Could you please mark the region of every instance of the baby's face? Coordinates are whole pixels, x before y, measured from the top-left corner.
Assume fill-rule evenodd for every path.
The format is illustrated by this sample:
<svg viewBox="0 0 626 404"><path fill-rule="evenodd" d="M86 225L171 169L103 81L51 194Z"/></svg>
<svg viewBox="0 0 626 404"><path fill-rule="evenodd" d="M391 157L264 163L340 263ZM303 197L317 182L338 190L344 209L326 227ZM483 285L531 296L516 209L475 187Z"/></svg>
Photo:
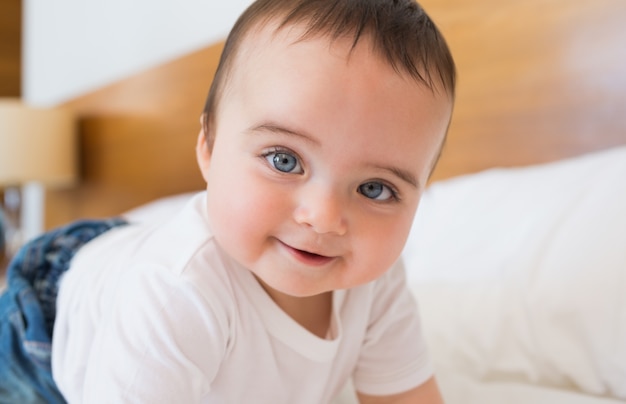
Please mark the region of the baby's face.
<svg viewBox="0 0 626 404"><path fill-rule="evenodd" d="M416 208L444 136L451 111L451 103L443 90L439 96L419 85L412 79L399 74L372 52L367 41L363 41L349 54L350 42L340 40L331 44L323 38L294 42L299 33L290 28L273 35L266 29L246 40L237 59L237 66L220 101L217 118L216 137L211 155L201 143L198 152L201 169L208 186L208 211L211 229L221 247L236 260L255 274L270 292L299 297L316 295L331 290L349 288L371 281L385 272L399 256L408 234Z"/></svg>

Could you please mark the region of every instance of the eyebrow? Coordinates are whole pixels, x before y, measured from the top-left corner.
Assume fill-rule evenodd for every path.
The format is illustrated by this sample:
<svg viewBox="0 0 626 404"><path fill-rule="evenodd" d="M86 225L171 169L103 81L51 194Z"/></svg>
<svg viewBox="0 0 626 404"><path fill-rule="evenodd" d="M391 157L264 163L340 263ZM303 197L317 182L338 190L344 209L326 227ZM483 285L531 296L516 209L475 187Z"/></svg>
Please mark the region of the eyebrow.
<svg viewBox="0 0 626 404"><path fill-rule="evenodd" d="M266 122L259 125L253 126L247 131L251 133L260 132L267 132L301 138L302 139L317 146L321 145L320 141L315 138L309 134L305 132L295 129L290 128L271 122Z"/></svg>
<svg viewBox="0 0 626 404"><path fill-rule="evenodd" d="M266 122L252 127L247 131L251 133L260 132L267 132L279 134L301 138L308 142L309 142L318 146L322 144L316 138L302 131L285 127L285 126L271 122ZM372 164L371 166L376 169L383 170L391 173L415 188L420 188L419 182L413 174L406 170L397 167L384 165Z"/></svg>
<svg viewBox="0 0 626 404"><path fill-rule="evenodd" d="M415 188L419 189L420 187L419 181L415 177L413 174L406 170L401 169L397 167L389 166L377 165L373 165L374 168L379 169L390 172L404 181Z"/></svg>

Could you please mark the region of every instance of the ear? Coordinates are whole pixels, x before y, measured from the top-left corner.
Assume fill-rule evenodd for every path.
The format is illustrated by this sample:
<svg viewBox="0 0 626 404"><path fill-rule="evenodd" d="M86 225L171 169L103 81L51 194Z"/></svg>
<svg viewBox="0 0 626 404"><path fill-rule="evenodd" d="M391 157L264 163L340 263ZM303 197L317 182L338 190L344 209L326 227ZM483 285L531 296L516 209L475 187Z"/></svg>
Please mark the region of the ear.
<svg viewBox="0 0 626 404"><path fill-rule="evenodd" d="M210 151L206 141L206 137L203 129L201 129L198 136L196 147L196 154L197 162L204 180L207 182L210 165L211 152Z"/></svg>

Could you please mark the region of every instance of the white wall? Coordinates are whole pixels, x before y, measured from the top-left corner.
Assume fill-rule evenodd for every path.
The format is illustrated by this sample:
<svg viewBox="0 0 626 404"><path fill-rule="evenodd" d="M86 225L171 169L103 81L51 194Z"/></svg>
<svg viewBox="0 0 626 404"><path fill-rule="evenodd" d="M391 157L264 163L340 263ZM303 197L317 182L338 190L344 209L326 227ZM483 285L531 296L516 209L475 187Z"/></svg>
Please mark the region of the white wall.
<svg viewBox="0 0 626 404"><path fill-rule="evenodd" d="M46 106L57 104L130 75L200 48L219 39L224 38L240 13L250 4L252 0L24 0L23 77L23 98L32 104Z"/></svg>
<svg viewBox="0 0 626 404"><path fill-rule="evenodd" d="M198 49L225 37L239 15L253 0L23 0L23 47L22 98L34 106L53 106L138 72ZM43 231L43 193L40 184L33 184L24 190L22 231L26 241Z"/></svg>

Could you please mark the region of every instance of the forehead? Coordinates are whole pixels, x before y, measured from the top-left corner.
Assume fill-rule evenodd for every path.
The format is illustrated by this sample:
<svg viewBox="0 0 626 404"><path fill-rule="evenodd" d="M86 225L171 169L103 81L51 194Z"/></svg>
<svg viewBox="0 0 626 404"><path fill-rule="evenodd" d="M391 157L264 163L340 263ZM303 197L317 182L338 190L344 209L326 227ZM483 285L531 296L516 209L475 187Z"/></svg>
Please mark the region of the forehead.
<svg viewBox="0 0 626 404"><path fill-rule="evenodd" d="M221 103L236 103L240 119L272 120L317 136L330 136L335 147L347 149L363 141L362 150L373 154L384 149L422 161L421 170L432 165L442 143L450 116L451 104L444 92L439 96L407 75L398 72L373 50L366 36L354 48L351 39L341 38L334 40L321 36L302 39L303 28L294 25L276 31L276 26L271 24L250 32L240 48L233 72ZM414 150L426 150L428 155L415 155Z"/></svg>
<svg viewBox="0 0 626 404"><path fill-rule="evenodd" d="M346 42L351 46L366 43L368 47L375 50L375 54L379 60L387 63L396 70L407 74L415 80L437 91L447 92L450 97L454 99L454 64L443 40L435 27L425 28L417 34L414 18L424 18L429 21L427 16L401 16L378 15L376 11L363 14L357 10L351 11L343 10L349 14L342 17L307 15L288 9L279 9L271 15L267 13L249 21L234 38L226 72L238 64L232 62L238 55L251 49L262 50L262 46L250 45L250 42L258 43L260 39L280 33L288 32L292 41L320 38L326 39L329 43L338 42Z"/></svg>
<svg viewBox="0 0 626 404"><path fill-rule="evenodd" d="M310 60L310 65L322 68L329 55L338 60L342 60L347 65L354 59L358 59L360 64L365 62L370 71L386 71L388 77L392 76L396 79L403 81L411 88L419 88L419 91L432 91L446 94L448 92L440 85L434 82L434 89L429 89L409 74L399 71L373 42L371 35L364 32L355 43L355 36L351 33L344 37L331 37L330 33L324 32L310 33L304 25L292 25L280 26L281 18L275 18L267 21L258 23L245 33L234 51L230 70L228 74L229 80L236 76L240 79L244 76L259 72L258 66L261 61L272 63L277 68L287 68L299 59L306 58ZM379 80L384 76L378 76Z"/></svg>

